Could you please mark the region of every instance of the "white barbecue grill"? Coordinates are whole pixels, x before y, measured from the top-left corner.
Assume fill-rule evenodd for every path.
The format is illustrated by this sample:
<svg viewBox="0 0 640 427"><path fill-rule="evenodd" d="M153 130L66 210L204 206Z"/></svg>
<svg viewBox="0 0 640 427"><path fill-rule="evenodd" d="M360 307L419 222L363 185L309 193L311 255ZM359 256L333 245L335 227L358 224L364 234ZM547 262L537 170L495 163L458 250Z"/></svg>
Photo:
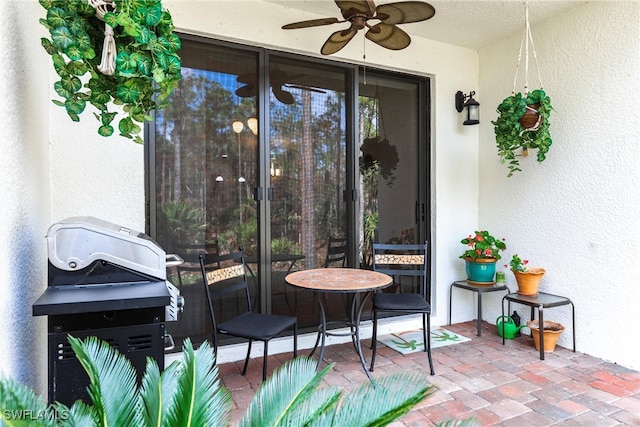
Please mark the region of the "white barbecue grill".
<svg viewBox="0 0 640 427"><path fill-rule="evenodd" d="M166 267L180 264L181 259L174 255L168 256L158 244L145 234L92 217L73 217L52 225L46 235L49 261L48 287L33 305L33 316L48 315L49 379L49 400L70 404L79 399L87 400L86 387L88 379L68 344L67 335L78 337L95 336L108 342L129 358L137 371L140 380L146 364L146 357L153 357L163 370L166 333L164 322L176 320L183 303L179 290L167 280Z"/></svg>

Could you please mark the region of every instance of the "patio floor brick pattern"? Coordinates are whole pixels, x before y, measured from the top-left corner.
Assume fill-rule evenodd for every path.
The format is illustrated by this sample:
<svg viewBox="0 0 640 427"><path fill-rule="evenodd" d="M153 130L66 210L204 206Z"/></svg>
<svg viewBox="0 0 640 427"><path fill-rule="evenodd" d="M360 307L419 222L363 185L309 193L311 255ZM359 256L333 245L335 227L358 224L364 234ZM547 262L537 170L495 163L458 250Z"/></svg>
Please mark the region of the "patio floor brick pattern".
<svg viewBox="0 0 640 427"><path fill-rule="evenodd" d="M541 361L530 337L522 336L503 345L494 325L483 322L482 336L477 338L475 320L446 327L452 331L473 339L469 341L432 350L436 375L429 379L436 389L428 398L390 426L395 427L435 425L453 418L462 419L473 417L483 426L535 427L552 426L640 426L640 373L594 357L557 346L554 352L546 355L545 360ZM243 361L228 363L219 365L222 381L231 393L234 401L233 424L237 423L261 382L261 358L251 359L246 378L241 375ZM322 386L336 385L347 391L368 380L350 343L328 346L325 351L325 362L336 362L335 368L325 377ZM417 369L428 373L428 360L424 352L402 355L380 344L373 378L395 371ZM269 374L280 364L292 357L291 352L268 357ZM365 360L370 361L370 339L363 339L362 344ZM308 354L310 350L303 350L298 354Z"/></svg>

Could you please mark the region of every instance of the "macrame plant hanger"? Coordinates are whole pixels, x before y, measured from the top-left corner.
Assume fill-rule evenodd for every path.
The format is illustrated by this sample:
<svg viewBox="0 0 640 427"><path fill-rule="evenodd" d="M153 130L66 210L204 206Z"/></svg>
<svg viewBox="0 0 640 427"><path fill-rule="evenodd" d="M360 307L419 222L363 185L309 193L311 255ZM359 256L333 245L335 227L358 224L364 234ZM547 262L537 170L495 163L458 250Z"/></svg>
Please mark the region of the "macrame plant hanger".
<svg viewBox="0 0 640 427"><path fill-rule="evenodd" d="M379 120L379 127L382 131L382 136L383 136L382 140L387 140L386 130L387 130L383 119L381 99L379 92L379 86L377 82L376 85L375 97L376 101L376 108L377 120Z"/></svg>
<svg viewBox="0 0 640 427"><path fill-rule="evenodd" d="M110 76L114 74L116 66L116 58L117 52L113 28L105 22L105 38L103 44L103 49L101 58L101 62L97 67L100 72ZM103 21L105 13L115 11L116 7L112 0L87 0L88 4L92 6L96 11L96 17Z"/></svg>
<svg viewBox="0 0 640 427"><path fill-rule="evenodd" d="M532 53L535 61L540 87L540 89L544 89L542 81L538 62L530 26L529 17L529 10L528 3L525 3L525 29L520 48L513 86L512 95L516 95L516 87L522 56L523 45L525 49L525 62L524 64L525 68L524 73L525 81L523 98L527 97L529 93L529 82L528 78L529 60L529 44L531 44ZM536 131L542 122L542 116L539 116L537 121L534 126L523 130L522 132L529 131ZM527 105L527 109L536 113L537 115L537 111L531 107Z"/></svg>

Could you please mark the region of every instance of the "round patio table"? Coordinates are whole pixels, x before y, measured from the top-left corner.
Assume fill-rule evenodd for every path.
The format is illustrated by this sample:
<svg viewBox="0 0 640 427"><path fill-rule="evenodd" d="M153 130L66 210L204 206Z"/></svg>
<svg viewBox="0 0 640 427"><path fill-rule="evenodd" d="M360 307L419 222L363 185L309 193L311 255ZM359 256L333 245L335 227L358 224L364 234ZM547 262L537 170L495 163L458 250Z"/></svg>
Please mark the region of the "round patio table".
<svg viewBox="0 0 640 427"><path fill-rule="evenodd" d="M349 335L351 336L354 348L359 357L363 369L370 381L372 379L365 363L361 348L359 330L361 313L366 300L374 291L386 288L393 283L393 279L385 274L368 270L348 268L321 268L319 269L303 270L288 274L285 278L285 282L292 286L313 291L320 308L321 320L318 332L321 342L318 363L318 370L322 361L325 347L325 339L327 335L339 335L327 331L327 323L323 298L319 298L319 294L328 293L346 293L354 295L351 302L350 318L347 324L350 329ZM311 354L315 352L318 342Z"/></svg>

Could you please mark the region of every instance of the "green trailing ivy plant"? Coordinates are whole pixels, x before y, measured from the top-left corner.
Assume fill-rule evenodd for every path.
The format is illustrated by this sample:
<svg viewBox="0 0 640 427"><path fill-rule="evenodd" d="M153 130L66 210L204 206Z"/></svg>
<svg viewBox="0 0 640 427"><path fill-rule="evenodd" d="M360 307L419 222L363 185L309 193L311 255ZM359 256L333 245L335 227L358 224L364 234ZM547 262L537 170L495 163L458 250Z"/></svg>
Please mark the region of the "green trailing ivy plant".
<svg viewBox="0 0 640 427"><path fill-rule="evenodd" d="M537 161L541 162L545 160L552 142L549 130L549 118L552 108L550 99L542 89L537 89L524 96L519 92L504 99L497 109L499 116L496 121L492 121L496 138L496 142L501 164L508 163L509 172L508 177L512 176L514 172L521 171L518 159L518 150L537 149ZM527 109L527 105L539 104L538 113L541 118L539 125L535 128L525 129L520 122Z"/></svg>
<svg viewBox="0 0 640 427"><path fill-rule="evenodd" d="M162 8L161 0L105 0L109 7L102 20L96 16L96 9L86 0L38 0L46 10L46 18L40 19L40 23L48 29L50 38L41 38L42 46L52 58L54 68L60 79L54 83L54 90L64 100L53 100L54 104L65 108L70 118L77 122L89 103L99 111L93 115L99 120L98 134L107 137L114 133L113 121L118 114L116 105L122 109L122 116L117 125L121 135L142 144L140 123L152 119L150 112L155 109L160 109L167 105L169 95L176 88L181 77L181 61L177 53L181 45L179 37L173 32L175 28L170 13ZM103 52L103 43L105 36L105 23L112 27L116 46L115 59L115 70L112 75L107 75L98 70Z"/></svg>

